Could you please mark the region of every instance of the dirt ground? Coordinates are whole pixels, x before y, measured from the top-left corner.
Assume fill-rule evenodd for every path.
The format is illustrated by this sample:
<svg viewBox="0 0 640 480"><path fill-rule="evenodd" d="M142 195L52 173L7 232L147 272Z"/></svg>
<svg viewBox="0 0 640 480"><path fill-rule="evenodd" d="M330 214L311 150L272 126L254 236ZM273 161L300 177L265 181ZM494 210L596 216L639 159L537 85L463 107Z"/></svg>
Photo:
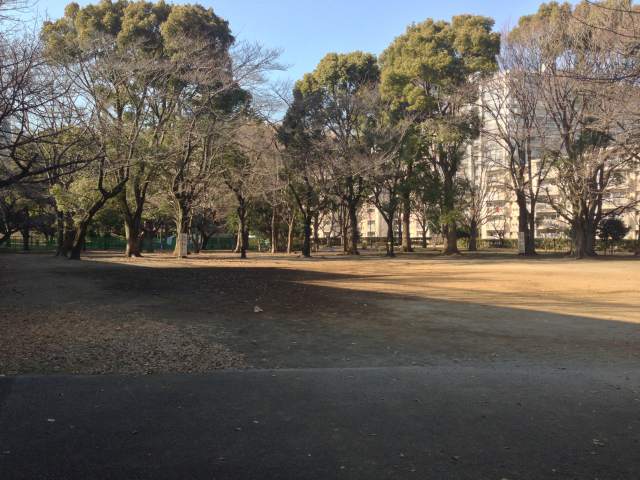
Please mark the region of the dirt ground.
<svg viewBox="0 0 640 480"><path fill-rule="evenodd" d="M495 365L571 367L639 366L640 362L640 260L631 258L606 258L582 261L553 257L522 259L514 255L489 253L446 258L431 254L408 254L391 260L368 254L355 258L326 253L308 261L294 256L253 255L245 262L225 253L208 253L181 260L153 253L140 259L127 259L112 253L92 253L79 263L40 254L2 254L0 262L0 374L37 373L125 373L204 372L222 368L292 368L439 365Z"/></svg>

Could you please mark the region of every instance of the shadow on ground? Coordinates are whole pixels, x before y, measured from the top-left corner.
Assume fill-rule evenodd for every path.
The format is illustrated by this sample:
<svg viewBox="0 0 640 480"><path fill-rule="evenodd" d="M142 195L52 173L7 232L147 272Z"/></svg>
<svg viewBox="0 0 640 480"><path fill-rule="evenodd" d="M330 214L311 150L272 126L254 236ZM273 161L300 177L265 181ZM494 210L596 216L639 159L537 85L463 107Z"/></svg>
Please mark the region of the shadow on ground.
<svg viewBox="0 0 640 480"><path fill-rule="evenodd" d="M96 325L100 331L123 324L130 326L152 322L179 330L187 329L193 337L210 338L244 359L241 363L219 365L223 367L294 368L434 365L443 363L535 365L542 364L559 367L619 364L637 365L640 360L640 328L638 324L545 312L522 308L505 308L485 304L311 285L316 282L344 285L366 278L357 275L235 264L160 267L96 261L75 263L49 258L4 256L5 267L11 280L11 288L2 288L4 318L2 328L15 333L11 344L16 344L24 325L19 318L37 325L66 318L82 318L82 329L89 330ZM89 365L75 371L63 358L58 369L50 355L40 361L14 361L12 373L75 372L94 373ZM145 371L158 372L183 371L172 369L170 358L158 368L150 364ZM437 283L442 279L439 272L421 272L424 283ZM73 351L84 348L76 337L60 339ZM366 280L374 284L386 281L382 273L374 277L367 275ZM82 360L86 364L100 361L100 354ZM118 372L117 368L98 369L95 373ZM129 338L132 343L149 340L141 334L141 339ZM6 351L14 352L11 345L4 345ZM464 281L464 272L459 272L459 281ZM64 322L55 328L64 331ZM165 355L178 355L173 349ZM37 335L37 328L28 331Z"/></svg>

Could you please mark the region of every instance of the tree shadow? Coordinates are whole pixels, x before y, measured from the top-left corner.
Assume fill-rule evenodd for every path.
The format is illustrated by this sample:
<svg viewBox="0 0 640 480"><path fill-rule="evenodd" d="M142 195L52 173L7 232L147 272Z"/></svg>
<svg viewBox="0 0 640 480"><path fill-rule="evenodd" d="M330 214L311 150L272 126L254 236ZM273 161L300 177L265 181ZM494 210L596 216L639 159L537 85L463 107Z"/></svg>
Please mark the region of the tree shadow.
<svg viewBox="0 0 640 480"><path fill-rule="evenodd" d="M527 300L506 292L520 308L502 307L479 301L464 301L376 291L376 285L385 283L386 273L375 276L307 270L301 268L243 265L205 265L199 261L167 267L139 262L108 262L105 254L92 255L92 261L77 263L38 259L21 256L8 266L15 288L21 289L29 300L26 310L52 309L71 312L81 307L94 312L89 322L141 321L148 319L210 335L212 331L222 333L222 341L230 349L243 355L252 367L344 367L430 365L444 362L567 365L637 365L640 360L640 327L635 323L554 313L527 307ZM442 273L420 271L421 282L436 283L442 278ZM1 295L7 305L21 302L5 289ZM371 283L371 287L355 290L348 285L360 281ZM607 305L594 301L588 308L605 309ZM548 298L562 308L565 300ZM465 271L460 271L460 282L464 281ZM46 294L53 284L55 292ZM484 281L476 276L472 282Z"/></svg>

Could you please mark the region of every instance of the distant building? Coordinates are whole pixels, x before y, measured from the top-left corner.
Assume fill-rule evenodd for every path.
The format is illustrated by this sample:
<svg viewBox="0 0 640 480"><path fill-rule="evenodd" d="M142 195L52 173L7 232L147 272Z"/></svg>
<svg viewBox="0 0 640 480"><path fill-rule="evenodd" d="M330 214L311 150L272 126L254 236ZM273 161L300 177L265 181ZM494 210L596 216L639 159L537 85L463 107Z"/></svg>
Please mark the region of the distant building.
<svg viewBox="0 0 640 480"><path fill-rule="evenodd" d="M484 239L496 239L503 238L513 240L518 238L518 217L519 211L514 192L506 186L510 183L508 171L505 167L507 157L504 149L496 142L495 137L487 133L497 128L495 120L487 115L479 107L479 114L483 123L482 134L468 145L458 175L470 181L482 184L483 188L492 191L484 199L483 222L479 230L479 238ZM559 200L558 192L552 181L554 177L550 176L546 178L545 193L541 194L535 210L535 238L562 238L568 236L569 226L547 200ZM634 167L621 172L620 179L607 189L603 210L610 210L619 205L640 201L640 167L637 162ZM364 202L359 214L359 231L362 240L373 239L384 240L387 234L387 223L372 202ZM623 213L620 217L630 229L627 238L632 239L640 238L640 208L636 207ZM340 214L335 214L330 218L325 218L320 233L322 237L340 237ZM537 172L540 164L540 146L534 141L532 152L533 173ZM411 237L417 240L421 237L422 231L416 218L411 218ZM494 79L492 88L504 88L498 73ZM485 102L491 101L485 92L481 92L480 101ZM395 221L401 222L400 208ZM399 226L395 225L394 230L398 239ZM507 115L501 117L508 121Z"/></svg>

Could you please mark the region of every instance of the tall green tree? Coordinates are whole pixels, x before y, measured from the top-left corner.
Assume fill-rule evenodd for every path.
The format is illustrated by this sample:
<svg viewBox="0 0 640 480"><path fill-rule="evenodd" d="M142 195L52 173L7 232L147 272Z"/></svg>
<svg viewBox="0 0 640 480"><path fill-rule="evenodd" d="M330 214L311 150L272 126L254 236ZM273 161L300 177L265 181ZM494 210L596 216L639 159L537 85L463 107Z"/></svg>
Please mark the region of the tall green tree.
<svg viewBox="0 0 640 480"><path fill-rule="evenodd" d="M306 96L296 87L293 92L293 96L286 114L277 132L278 138L283 147L282 156L284 163L284 174L286 178L288 188L300 212L303 223L303 235L302 256L311 257L311 237L312 223L326 203L329 167L323 156L324 135L323 126L316 109L322 107L322 95L309 92Z"/></svg>
<svg viewBox="0 0 640 480"><path fill-rule="evenodd" d="M451 22L428 20L408 27L404 34L396 38L380 57L382 76L382 93L392 99L395 109L413 111L419 123L425 147L425 156L442 178L442 216L441 221L445 235L445 254L458 253L456 229L459 214L455 207L455 179L463 154L464 146L478 134L478 120L470 106L477 95L476 85L479 77L490 74L497 69L496 57L499 52L500 41L497 33L492 32L493 20L482 16L463 15L454 17Z"/></svg>
<svg viewBox="0 0 640 480"><path fill-rule="evenodd" d="M329 167L333 192L344 204L348 212L349 220L349 238L342 239L347 246L346 251L351 254L358 254L359 233L358 228L358 211L367 192L366 179L364 173L369 166L362 163L361 149L365 147L364 130L369 109L368 98L371 91L377 88L380 74L376 58L373 54L358 51L346 54L330 53L323 58L312 73L307 74L295 85L302 97L316 96L317 105L313 112L315 117L314 123L321 125L324 132L323 156Z"/></svg>

